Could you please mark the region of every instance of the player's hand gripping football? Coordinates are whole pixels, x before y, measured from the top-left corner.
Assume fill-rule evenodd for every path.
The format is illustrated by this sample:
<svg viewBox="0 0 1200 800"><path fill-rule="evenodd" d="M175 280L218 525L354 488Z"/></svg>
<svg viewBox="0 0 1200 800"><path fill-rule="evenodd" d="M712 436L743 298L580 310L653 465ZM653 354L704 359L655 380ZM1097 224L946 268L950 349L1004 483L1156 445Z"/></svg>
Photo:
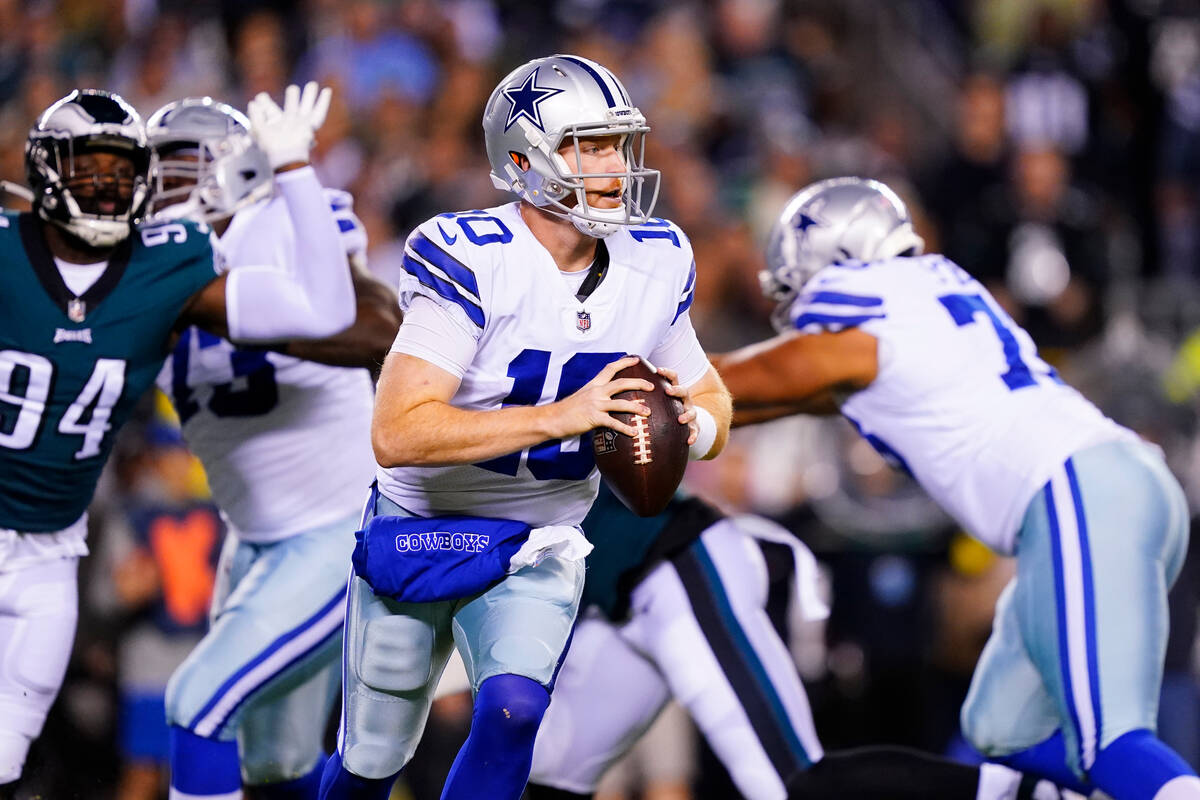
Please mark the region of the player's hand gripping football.
<svg viewBox="0 0 1200 800"><path fill-rule="evenodd" d="M261 92L248 104L247 111L255 140L266 154L273 170L278 171L308 163L310 150L315 142L315 132L324 123L330 104L332 90L328 87L320 88L316 82L309 81L302 90L295 84L286 87L282 109L266 92Z"/></svg>
<svg viewBox="0 0 1200 800"><path fill-rule="evenodd" d="M679 399L685 410L678 418L678 423L689 425L689 435L687 443L689 447L696 442L699 430L696 421L696 411L690 396L689 388L678 385L678 376L675 371L661 367L657 367L657 373L669 381L670 385L666 390L667 394Z"/></svg>
<svg viewBox="0 0 1200 800"><path fill-rule="evenodd" d="M651 410L643 403L631 400L615 399L613 395L626 391L637 390L648 392L654 390L654 386L648 381L640 379L612 379L617 372L639 362L638 356L626 356L607 365L585 386L561 401L545 406L555 412L550 424L553 438L565 438L585 433L599 427L607 427L632 437L637 435L635 428L618 420L609 412L623 412L649 416Z"/></svg>

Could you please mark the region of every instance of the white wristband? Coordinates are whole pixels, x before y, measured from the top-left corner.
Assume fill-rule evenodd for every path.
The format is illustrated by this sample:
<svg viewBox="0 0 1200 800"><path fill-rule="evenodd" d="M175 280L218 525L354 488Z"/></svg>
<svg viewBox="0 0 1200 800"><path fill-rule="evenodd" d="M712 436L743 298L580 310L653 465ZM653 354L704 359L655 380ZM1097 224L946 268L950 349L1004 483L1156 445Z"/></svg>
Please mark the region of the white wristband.
<svg viewBox="0 0 1200 800"><path fill-rule="evenodd" d="M702 460L713 447L717 436L717 426L714 418L708 410L698 405L694 407L696 415L695 423L697 427L697 436L695 442L689 447L689 460Z"/></svg>

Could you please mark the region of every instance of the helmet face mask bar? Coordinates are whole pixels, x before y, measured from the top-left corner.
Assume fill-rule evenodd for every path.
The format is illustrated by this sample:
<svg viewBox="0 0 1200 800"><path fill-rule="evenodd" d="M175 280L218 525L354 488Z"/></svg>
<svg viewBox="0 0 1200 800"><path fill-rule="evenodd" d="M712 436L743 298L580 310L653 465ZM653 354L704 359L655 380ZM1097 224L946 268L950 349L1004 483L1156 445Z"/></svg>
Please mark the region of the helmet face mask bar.
<svg viewBox="0 0 1200 800"><path fill-rule="evenodd" d="M26 175L33 193L33 205L37 214L89 248L111 248L127 238L144 211L150 194L153 158L139 116L120 96L100 90L76 90L47 108L30 131L25 150ZM106 169L94 157L108 153L129 164L123 171L119 162ZM112 209L103 208L106 203L112 203Z"/></svg>
<svg viewBox="0 0 1200 800"><path fill-rule="evenodd" d="M486 106L483 123L493 184L552 214L569 220L583 233L601 238L623 227L648 222L658 195L659 172L644 168L645 134L650 130L641 112L629 103L628 94L614 75L601 65L567 54L533 60L511 72L494 90ZM580 141L616 135L624 170L617 172L584 172ZM610 209L589 205L584 181L614 179L620 182L620 206ZM573 157L574 169L568 162Z"/></svg>
<svg viewBox="0 0 1200 800"><path fill-rule="evenodd" d="M771 320L778 331L788 329L791 302L815 273L830 264L848 260L870 261L922 253L925 242L914 231L907 207L889 187L878 181L854 177L843 177L816 182L802 189L788 201L771 230L766 251L767 268L758 275L763 296L778 303Z"/></svg>
<svg viewBox="0 0 1200 800"><path fill-rule="evenodd" d="M149 139L157 155L158 165L150 214L156 220L185 218L212 223L229 217L239 210L270 195L273 187L272 171L266 156L253 140L247 119L237 109L206 98L189 98L171 103L156 111L147 124Z"/></svg>

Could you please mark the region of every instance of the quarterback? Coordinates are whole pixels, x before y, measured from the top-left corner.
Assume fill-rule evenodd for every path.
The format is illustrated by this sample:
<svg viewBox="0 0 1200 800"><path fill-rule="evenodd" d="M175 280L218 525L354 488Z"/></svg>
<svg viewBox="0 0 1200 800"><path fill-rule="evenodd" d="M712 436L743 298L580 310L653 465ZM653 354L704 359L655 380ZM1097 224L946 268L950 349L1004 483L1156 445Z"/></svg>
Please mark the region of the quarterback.
<svg viewBox="0 0 1200 800"><path fill-rule="evenodd" d="M844 177L814 184L792 197L772 231L763 289L781 302L775 317L781 336L715 360L737 399L739 424L794 413L842 413L881 454L912 475L966 530L999 553L1017 556L1017 573L998 603L993 633L981 657L961 716L964 733L976 748L996 760L1088 792L1094 786L1117 800L1200 799L1200 778L1154 734L1167 627L1166 592L1179 572L1187 545L1189 512L1182 491L1157 450L1100 413L1038 356L1034 344L975 279L941 255L924 255L904 205L888 187L873 181Z"/></svg>
<svg viewBox="0 0 1200 800"><path fill-rule="evenodd" d="M330 759L322 784L323 798L384 798L421 737L432 694L452 647L458 645L476 696L471 732L453 767L442 796L448 800L519 799L529 774L534 738L578 609L589 545L578 527L597 493L597 476L588 433L599 426L634 434L608 412L650 413L644 405L612 396L630 388L653 389L648 381L612 378L643 355L675 382L668 391L684 401L693 458L712 457L724 446L730 412L728 395L697 341L688 316L696 270L687 238L673 223L649 217L654 195L643 204L643 187L658 176L641 163L646 122L617 78L603 66L575 56L557 55L523 64L500 82L487 101L483 123L493 182L521 199L495 208L439 215L419 226L408 238L399 292L405 319L381 374L371 433L379 470L351 580L344 643L343 713L337 753ZM445 542L448 548L413 553L413 541ZM372 556L375 532L385 548ZM479 583L462 583L463 576L477 573ZM491 548L479 553L482 531ZM403 553L391 542L410 543Z"/></svg>
<svg viewBox="0 0 1200 800"><path fill-rule="evenodd" d="M34 197L32 213L0 215L3 267L0 271L0 653L0 785L18 780L31 740L38 735L66 669L77 616L76 570L79 557L86 554L86 510L118 429L156 376L175 334L191 325L241 341L330 336L352 324L354 295L336 224L307 160L309 146L329 100L313 83L303 92L290 86L282 109L264 94L254 101L255 132L281 197L295 219L304 219L302 246L315 257L291 274L272 264L247 264L232 272L217 274L208 226L185 221L139 226L153 187L152 156L140 117L120 96L97 90L76 90L47 109L31 129L26 148L26 169Z"/></svg>
<svg viewBox="0 0 1200 800"><path fill-rule="evenodd" d="M347 193L326 190L352 269L357 301L355 325L329 340L290 342L270 349L241 347L194 327L185 329L158 378L159 387L174 400L188 445L202 461L228 527L207 635L171 678L166 699L171 735L171 798L237 798L241 784L254 798L315 798L324 757L322 735L337 692L347 566L362 505L361 496L373 477L369 427L373 390L368 368L378 368L400 325L395 293L364 272L366 237ZM249 121L237 110L207 98L190 98L165 105L147 120L147 133L160 165L151 211L153 220L191 219L212 225L227 264L278 263L287 267L303 258L296 248L296 226L282 197L272 197L268 157L252 139ZM298 355L342 366L303 360Z"/></svg>

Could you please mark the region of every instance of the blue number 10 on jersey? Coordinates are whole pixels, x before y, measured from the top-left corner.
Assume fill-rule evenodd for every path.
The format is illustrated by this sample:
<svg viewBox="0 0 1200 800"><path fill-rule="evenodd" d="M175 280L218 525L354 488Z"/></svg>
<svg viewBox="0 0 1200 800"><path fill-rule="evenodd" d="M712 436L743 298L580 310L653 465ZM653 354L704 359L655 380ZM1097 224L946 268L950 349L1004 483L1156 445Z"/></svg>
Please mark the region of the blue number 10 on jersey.
<svg viewBox="0 0 1200 800"><path fill-rule="evenodd" d="M546 441L529 449L526 465L537 480L581 480L589 475L595 464L586 434L570 441L578 443L577 450L563 450L563 440ZM513 379L513 389L502 403L503 407L537 404L541 397L548 375L551 353L545 350L525 349L509 363L508 376ZM580 389L590 381L608 364L622 357L625 353L576 353L563 364L555 401L562 400ZM503 474L515 476L519 470L522 451L479 463L479 467Z"/></svg>

